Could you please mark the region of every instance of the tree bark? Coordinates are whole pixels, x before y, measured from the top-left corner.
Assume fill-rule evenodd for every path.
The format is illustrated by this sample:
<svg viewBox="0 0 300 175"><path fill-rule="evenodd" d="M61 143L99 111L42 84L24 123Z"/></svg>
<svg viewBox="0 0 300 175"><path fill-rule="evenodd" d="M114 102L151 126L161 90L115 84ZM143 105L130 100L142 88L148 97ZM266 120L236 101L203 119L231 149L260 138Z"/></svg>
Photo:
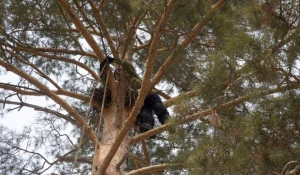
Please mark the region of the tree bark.
<svg viewBox="0 0 300 175"><path fill-rule="evenodd" d="M116 139L119 134L120 130L114 123L116 118L121 118L119 117L115 117L116 115L120 115L120 111L118 110L117 109L117 105L114 104L105 109L103 114L104 120L103 133L102 133L100 142L95 146L95 152L93 162L92 170L92 174L99 174L99 168L102 164L105 158L109 152L114 142L118 141ZM120 146L106 170L106 174L104 175L113 175L120 174L124 173L124 165L121 165L118 170L117 165L125 155L128 151L129 146L130 146L129 142L130 140L128 134L121 142ZM132 107L128 107L123 110L124 111L122 115L122 121L125 121L126 119L129 115L131 111Z"/></svg>

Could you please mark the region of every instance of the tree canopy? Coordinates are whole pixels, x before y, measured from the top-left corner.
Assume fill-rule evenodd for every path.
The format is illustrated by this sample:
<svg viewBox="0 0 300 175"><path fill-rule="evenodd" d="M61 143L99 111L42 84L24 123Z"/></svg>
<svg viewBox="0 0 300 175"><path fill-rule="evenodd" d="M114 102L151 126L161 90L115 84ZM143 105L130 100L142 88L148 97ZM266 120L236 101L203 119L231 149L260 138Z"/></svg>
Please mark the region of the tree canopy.
<svg viewBox="0 0 300 175"><path fill-rule="evenodd" d="M25 126L21 132L15 131L4 125L0 125L0 174L7 174L118 174L198 174L295 174L300 172L299 162L300 152L300 61L300 2L293 0L207 0L152 0L148 1L130 0L112 0L108 1L80 0L69 1L65 0L48 1L32 0L1 0L0 5L0 116L5 117L10 111L17 111L22 116L23 108L31 108L37 111L34 122L31 126ZM135 125L135 120L147 95L154 91L159 93L171 115L168 122L144 133L139 133ZM12 83L4 82L4 77L12 72L18 81ZM108 61L108 57L115 58L114 62L106 65L100 72L100 62ZM155 139L148 138L157 134ZM40 103L37 99L43 99Z"/></svg>

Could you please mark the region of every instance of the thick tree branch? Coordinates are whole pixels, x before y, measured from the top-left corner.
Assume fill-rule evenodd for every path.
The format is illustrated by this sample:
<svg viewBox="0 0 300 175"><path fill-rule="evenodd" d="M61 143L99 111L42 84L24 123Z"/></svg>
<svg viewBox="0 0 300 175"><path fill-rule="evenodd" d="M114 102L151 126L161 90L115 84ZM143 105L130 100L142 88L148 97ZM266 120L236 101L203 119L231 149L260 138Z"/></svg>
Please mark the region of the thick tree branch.
<svg viewBox="0 0 300 175"><path fill-rule="evenodd" d="M58 1L63 9L64 9L70 18L73 22L76 27L81 33L86 40L89 45L93 50L97 56L97 57L100 63L101 62L105 60L105 57L99 46L90 33L82 23L79 18L74 11L74 10L71 5L67 1L63 0L58 0Z"/></svg>
<svg viewBox="0 0 300 175"><path fill-rule="evenodd" d="M97 172L97 175L101 175L106 173L105 172L108 166L122 142L122 141L127 134L135 120L135 119L139 112L143 104L143 102L147 94L148 88L149 83L151 75L155 57L156 57L156 48L161 35L162 35L163 29L168 18L172 8L175 2L175 0L171 0L168 5L168 7L164 14L163 14L161 19L159 23L150 48L149 55L146 65L146 69L143 81L142 82L142 86L136 102L128 118L125 122L123 127L119 133L112 146L108 153L104 159L102 164Z"/></svg>
<svg viewBox="0 0 300 175"><path fill-rule="evenodd" d="M284 167L280 175L290 175L288 174L287 173L288 169L292 166L298 165L300 163L297 161L291 161L287 163Z"/></svg>
<svg viewBox="0 0 300 175"><path fill-rule="evenodd" d="M149 163L140 157L132 153L129 153L129 152L124 155L124 156L116 166L116 167L118 170L123 163L128 157L134 160L134 162L138 163L137 162L144 164L146 166L150 166L150 163ZM152 172L156 175L158 175L158 173L156 172ZM136 166L139 167L141 166Z"/></svg>
<svg viewBox="0 0 300 175"><path fill-rule="evenodd" d="M194 97L201 93L201 92L194 91L190 91L183 94L181 94L176 97L170 99L165 101L164 104L165 106L169 107L173 105L178 99L183 98L189 98ZM290 35L286 38L280 42L275 46L272 48L272 52L268 53L270 54L265 55L264 59L268 59L271 55L275 53L283 46L292 40L292 38L294 38L298 32L294 32L294 33ZM171 65L171 62L168 62L169 58L165 61L165 62L161 67L157 73L152 80L151 83L151 87L153 87L156 85L154 83L152 86L152 83L158 82L160 80L164 73L165 66L167 66ZM283 74L288 74L281 68L274 68L276 71L277 69L283 72L285 73ZM298 78L293 76L294 75L289 75L291 76L297 80L298 80ZM158 78L157 80L155 79ZM170 57L172 56L168 56Z"/></svg>
<svg viewBox="0 0 300 175"><path fill-rule="evenodd" d="M173 62L175 59L179 50L178 46L177 48L176 48L172 51L170 55L165 61L156 73L152 79L150 83L149 90L153 89L156 85L161 79L163 77L167 70Z"/></svg>
<svg viewBox="0 0 300 175"><path fill-rule="evenodd" d="M124 45L123 52L121 56L121 59L124 59L126 55L127 54L131 55L132 52L133 54L133 47L135 42L134 38L136 38L136 31L139 25L145 17L148 12L148 10L145 10L143 13L136 16L128 32L126 40ZM132 58L131 56L130 58Z"/></svg>
<svg viewBox="0 0 300 175"><path fill-rule="evenodd" d="M159 171L163 171L167 169L182 169L188 166L185 164L158 164L160 165L155 165L142 168L135 170L132 171L126 174L127 175L137 175L146 173L150 173Z"/></svg>
<svg viewBox="0 0 300 175"><path fill-rule="evenodd" d="M194 90L183 93L178 95L179 96L173 97L171 98L166 100L165 102L164 100L164 106L169 107L175 104L176 102L177 101L181 99L189 99L197 96L201 94L202 93L206 93L201 89L199 90ZM223 83L217 87L216 86L216 91L221 90L223 90L225 86L226 87L233 83L233 82L229 84L227 83L229 82L225 82Z"/></svg>
<svg viewBox="0 0 300 175"><path fill-rule="evenodd" d="M58 1L62 7L67 13L73 22L76 27L82 34L85 39L91 48L92 48L96 55L99 61L100 62L104 61L106 58L99 46L91 34L82 23L79 18L74 11L74 10L70 4L65 0L58 0ZM109 78L108 85L110 87L111 91L111 98L114 99L115 99L116 95L116 92L115 92L117 88L116 82L113 77L113 75L110 69L107 73L109 74Z"/></svg>
<svg viewBox="0 0 300 175"><path fill-rule="evenodd" d="M171 99L171 96L159 89L155 88L153 89L161 96L166 99Z"/></svg>
<svg viewBox="0 0 300 175"><path fill-rule="evenodd" d="M183 124L188 123L194 121L198 119L202 119L207 116L215 113L224 109L227 109L233 107L246 101L252 99L259 97L268 95L280 92L283 92L288 90L300 88L300 83L296 83L298 84L294 84L281 87L269 90L258 90L255 92L235 99L226 103L219 105L215 107L204 110L200 112L189 115L181 119L176 120L176 125L179 124ZM175 125L172 123L168 123L166 124L146 132L138 135L132 138L130 144L134 144L139 142L140 141L149 137L160 133L167 130Z"/></svg>
<svg viewBox="0 0 300 175"><path fill-rule="evenodd" d="M83 2L81 7L78 2L76 1L77 0L73 1L75 5L76 6L78 11L80 12L83 19L88 25L89 26L85 28L87 29L88 28L92 28L92 31L96 32L96 29L91 22L91 20L89 20L86 14L82 8L83 5L84 7L85 2L84 4Z"/></svg>
<svg viewBox="0 0 300 175"><path fill-rule="evenodd" d="M185 48L186 47L187 47L190 42L194 39L203 28L215 14L218 10L220 10L227 1L228 0L219 0L216 4L212 6L210 10L204 18L196 24L189 34L186 35L184 40L182 41L181 46Z"/></svg>
<svg viewBox="0 0 300 175"><path fill-rule="evenodd" d="M11 71L16 74L25 79L31 83L42 91L46 93L49 97L63 108L77 121L80 126L84 128L85 132L92 142L95 144L97 140L97 137L95 133L94 132L84 120L77 111L73 108L65 101L57 95L51 91L48 87L39 82L36 78L33 77L21 70L9 64L2 60L0 60L0 65L7 69L9 71Z"/></svg>
<svg viewBox="0 0 300 175"><path fill-rule="evenodd" d="M164 105L165 107L169 107L175 104L177 100L178 101L180 99L188 99L196 96L201 93L194 90L191 91L187 92L179 95L175 97L169 99L165 101L164 100Z"/></svg>
<svg viewBox="0 0 300 175"><path fill-rule="evenodd" d="M125 40L125 45L122 47L121 60L128 60L130 63L132 60L133 56L133 52L132 48L134 44L134 39L136 35L136 29L139 24L144 17L146 15L147 11L140 17L136 17L133 22L133 23L128 32L126 42ZM127 77L125 72L122 72L120 76L119 84L119 88L117 105L120 106L124 106L125 97L125 93ZM123 113L124 108L118 108L117 110L117 114L115 117L115 121L114 123L117 128L121 128L122 124L122 117L119 116L125 115ZM132 66L132 68L134 71L135 72L134 68ZM128 82L132 81L133 80L129 80ZM124 93L119 93L122 92Z"/></svg>
<svg viewBox="0 0 300 175"><path fill-rule="evenodd" d="M152 41L148 41L144 43L142 43L142 41L138 38L137 38L140 45L133 48L134 51L137 52L142 49L144 49L150 46L151 42Z"/></svg>
<svg viewBox="0 0 300 175"><path fill-rule="evenodd" d="M161 79L166 72L169 67L177 57L177 53L180 52L181 49L185 49L188 45L198 34L208 22L214 15L217 11L221 9L221 7L225 4L227 0L219 0L210 10L205 17L196 24L190 33L186 35L184 40L181 42L180 46L176 47L168 57L156 73L151 81L149 89L153 89L155 86Z"/></svg>
<svg viewBox="0 0 300 175"><path fill-rule="evenodd" d="M89 2L94 12L95 17L101 28L102 32L99 32L104 34L102 35L105 35L100 37L105 37L107 42L114 57L115 58L119 57L118 56L118 54L117 50L116 50L111 36L104 21L103 20L100 15L100 13L95 4L90 0L89 1ZM104 2L102 0L102 2L100 4Z"/></svg>

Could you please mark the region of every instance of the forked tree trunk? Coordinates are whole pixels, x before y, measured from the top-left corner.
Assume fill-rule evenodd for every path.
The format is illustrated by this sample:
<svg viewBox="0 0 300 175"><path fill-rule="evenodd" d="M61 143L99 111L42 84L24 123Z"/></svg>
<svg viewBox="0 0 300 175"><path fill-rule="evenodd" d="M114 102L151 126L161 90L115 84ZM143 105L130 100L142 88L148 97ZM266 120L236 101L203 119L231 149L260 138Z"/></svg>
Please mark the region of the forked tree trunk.
<svg viewBox="0 0 300 175"><path fill-rule="evenodd" d="M104 159L108 154L120 131L132 110L137 95L137 91L140 87L140 81L133 81L132 79L136 79L135 76L127 76L127 71L121 71L118 76L118 84L116 92L112 89L110 93L116 93L115 100L112 100L113 103L107 108L103 111L104 121L104 128L103 132L101 136L101 140L98 146L95 150L93 162L92 173L94 175L102 164ZM129 137L128 135L122 140L118 149L106 170L106 175L115 175L124 173L124 163L117 169L117 165L122 159L128 151L129 147ZM128 51L125 55L124 60L132 60L133 54L132 50L128 48ZM124 68L132 71L131 73L135 75L135 71L131 64L123 64ZM129 91L128 85L125 81L132 82L132 86ZM123 52L123 47L120 46L119 50L122 50L120 53L124 53ZM136 91L132 91L133 86ZM123 55L119 55L121 59ZM119 60L115 58L116 62ZM125 103L129 101L131 103ZM113 95L110 96L113 98Z"/></svg>
<svg viewBox="0 0 300 175"><path fill-rule="evenodd" d="M93 161L92 174L95 174L101 165L104 159L110 150L110 149L116 138L121 128L116 127L115 124L114 120L116 115L117 115L117 109L116 105L111 105L111 106L105 109L103 114L104 118L104 125L103 132L101 136L101 140L96 149L95 148L95 152ZM124 164L120 166L120 170L116 168L117 165L128 151L129 145L129 138L128 136L123 139L123 140L118 150L109 165L106 171L106 175L112 175L123 174L124 172ZM122 124L124 124L124 122L127 118L132 109L132 108L127 107L124 111L122 117Z"/></svg>

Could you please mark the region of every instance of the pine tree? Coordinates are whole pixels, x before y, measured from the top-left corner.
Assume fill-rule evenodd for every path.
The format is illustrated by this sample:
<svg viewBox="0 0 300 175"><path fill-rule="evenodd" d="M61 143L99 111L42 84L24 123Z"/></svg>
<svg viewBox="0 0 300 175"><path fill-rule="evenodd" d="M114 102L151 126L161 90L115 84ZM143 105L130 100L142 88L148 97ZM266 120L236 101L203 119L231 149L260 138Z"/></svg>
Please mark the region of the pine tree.
<svg viewBox="0 0 300 175"><path fill-rule="evenodd" d="M0 124L0 174L85 174L102 175L129 174L207 174L296 174L299 168L300 111L299 106L300 95L299 54L300 46L299 23L300 4L296 1L260 1L222 0L214 1L158 0L144 1L130 0L92 1L60 1L1 0L0 5L0 78L11 72L20 78L16 84L0 82L0 101L2 107L0 115L4 116L11 111L18 111L21 117L23 107L30 108L39 111L33 126L26 126L20 134ZM135 121L147 95L156 91L162 98L171 115L166 123L144 133L140 133ZM34 103L32 99L42 98L48 101L47 105ZM104 68L100 70L100 64L106 62ZM108 64L110 58L114 58L114 62ZM155 135L155 139L149 139Z"/></svg>

